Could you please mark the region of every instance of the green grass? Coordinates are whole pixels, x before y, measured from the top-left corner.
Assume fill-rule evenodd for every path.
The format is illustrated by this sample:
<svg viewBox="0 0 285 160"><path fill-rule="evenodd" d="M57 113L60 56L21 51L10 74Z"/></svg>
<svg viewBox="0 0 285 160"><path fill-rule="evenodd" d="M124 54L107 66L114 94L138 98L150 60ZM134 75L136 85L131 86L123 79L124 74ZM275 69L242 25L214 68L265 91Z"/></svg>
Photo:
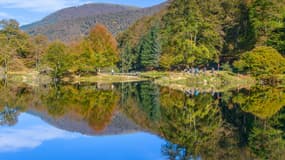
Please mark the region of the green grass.
<svg viewBox="0 0 285 160"><path fill-rule="evenodd" d="M154 79L162 78L163 77L168 76L169 73L165 72L154 71L150 71L148 72L142 72L140 75L140 77Z"/></svg>
<svg viewBox="0 0 285 160"><path fill-rule="evenodd" d="M51 80L49 76L44 75L40 75L38 72L34 71L30 71L28 72L24 71L22 72L9 72L8 77L8 81L13 82L18 82L23 83L34 86L41 84L45 84L50 82Z"/></svg>
<svg viewBox="0 0 285 160"><path fill-rule="evenodd" d="M198 88L203 91L213 91L211 90L220 91L224 91L233 89L238 88L247 88L253 85L255 85L256 82L254 78L247 76L241 76L237 75L227 72L220 72L213 74L208 72L204 74L204 73L197 75L183 73L179 73L171 72L167 76L156 79L155 82L156 83L162 86L166 86L174 89L183 90L187 90L193 88Z"/></svg>

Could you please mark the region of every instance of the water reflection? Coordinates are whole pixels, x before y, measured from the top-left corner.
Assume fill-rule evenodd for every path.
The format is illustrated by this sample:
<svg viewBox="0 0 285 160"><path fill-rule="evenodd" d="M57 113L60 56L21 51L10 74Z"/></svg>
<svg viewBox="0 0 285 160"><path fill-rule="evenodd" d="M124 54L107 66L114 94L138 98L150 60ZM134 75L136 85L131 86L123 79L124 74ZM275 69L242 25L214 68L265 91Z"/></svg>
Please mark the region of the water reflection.
<svg viewBox="0 0 285 160"><path fill-rule="evenodd" d="M152 83L145 82L143 83L134 83L107 85L87 85L83 86L75 85L47 86L33 87L25 85L13 85L0 88L0 124L4 126L12 126L17 124L19 113L26 112L38 116L55 127L70 131L91 135L123 135L142 131L157 135L166 140L160 148L160 153L163 158L176 160L177 159L285 159L283 155L285 148L285 108L285 93L284 88L259 86L248 90L243 89L221 93L211 92L200 92L197 87L184 93L164 87L160 87ZM4 131L0 129L0 137L7 137ZM122 152L128 153L128 150ZM125 143L129 143L126 139Z"/></svg>
<svg viewBox="0 0 285 160"><path fill-rule="evenodd" d="M63 131L42 123L41 124L35 123L37 122L37 118L29 116L28 114L21 114L21 119L29 120L29 121L28 125L26 122L25 126L17 126L16 128L12 128L4 127L0 128L0 152L6 152L17 151L22 149L26 149L28 148L33 149L39 146L45 141L62 138L66 139L74 137L70 134L67 134L67 132Z"/></svg>

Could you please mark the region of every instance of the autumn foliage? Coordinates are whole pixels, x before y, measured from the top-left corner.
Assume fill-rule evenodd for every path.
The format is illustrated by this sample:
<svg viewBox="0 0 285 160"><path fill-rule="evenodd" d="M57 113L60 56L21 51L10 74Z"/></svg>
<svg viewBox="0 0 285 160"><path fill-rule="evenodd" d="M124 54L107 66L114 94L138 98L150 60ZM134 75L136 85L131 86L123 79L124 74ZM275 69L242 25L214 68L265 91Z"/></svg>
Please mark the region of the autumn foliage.
<svg viewBox="0 0 285 160"><path fill-rule="evenodd" d="M77 72L78 73L86 73L95 72L95 73L101 68L114 66L115 64L118 60L118 54L117 43L115 39L105 26L100 24L98 24L93 28L92 28L88 36L86 37L82 40L72 46L71 48L74 58L73 70Z"/></svg>

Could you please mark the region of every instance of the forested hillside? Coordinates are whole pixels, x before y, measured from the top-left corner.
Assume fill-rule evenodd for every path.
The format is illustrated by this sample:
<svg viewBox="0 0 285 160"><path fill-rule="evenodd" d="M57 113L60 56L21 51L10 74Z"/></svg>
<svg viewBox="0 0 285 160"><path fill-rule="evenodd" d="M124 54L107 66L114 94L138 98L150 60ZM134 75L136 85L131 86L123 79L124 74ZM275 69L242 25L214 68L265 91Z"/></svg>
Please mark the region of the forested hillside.
<svg viewBox="0 0 285 160"><path fill-rule="evenodd" d="M201 67L218 66L219 63L230 62L239 59L240 55L247 51L259 46L267 46L272 47L284 54L285 2L284 0L213 0L209 1L187 0L173 0L168 7L151 17L141 19L126 31L118 36L118 40L122 54L121 57L121 66L126 71L141 69L148 70L153 68L168 69L183 69L189 67Z"/></svg>
<svg viewBox="0 0 285 160"><path fill-rule="evenodd" d="M25 31L31 35L35 35L42 34L46 36L51 40L59 39L65 41L72 41L76 40L85 35L87 35L91 27L98 23L104 24L114 34L115 34L126 29L136 21L144 16L151 15L157 12L163 8L167 4L162 4L148 8L138 8L134 7L117 5L109 4L89 4L77 7L73 7L61 10L48 16L41 21L28 25L20 27Z"/></svg>
<svg viewBox="0 0 285 160"><path fill-rule="evenodd" d="M14 20L8 20L0 21L0 29L1 61L5 75L10 71L30 69L35 69L39 72L51 70L52 76L58 79L73 74L81 76L100 73L102 69L110 71L120 71L124 73L132 71L151 71L155 70L166 71L182 71L199 73L199 70L207 71L222 70L238 73L246 74L272 81L280 77L284 77L285 69L285 5L284 0L254 0L250 1L240 0L215 0L209 1L187 0L173 0L152 8L140 9L111 5L111 10L96 11L94 17L83 17L88 13L82 10L82 16L69 14L70 10L81 11L80 7L58 12L42 21L33 31L28 32L32 35L43 34L47 36L30 36L19 29L19 24ZM118 31L124 31L114 36ZM139 17L143 17L134 23ZM130 24L134 24L126 30Z"/></svg>

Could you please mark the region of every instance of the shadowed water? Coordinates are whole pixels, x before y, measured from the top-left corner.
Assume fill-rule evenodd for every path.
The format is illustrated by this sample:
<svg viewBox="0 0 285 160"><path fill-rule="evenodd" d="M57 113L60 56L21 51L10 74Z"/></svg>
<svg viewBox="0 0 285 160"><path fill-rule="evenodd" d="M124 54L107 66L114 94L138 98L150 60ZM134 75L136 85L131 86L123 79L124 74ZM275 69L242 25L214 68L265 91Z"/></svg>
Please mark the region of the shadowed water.
<svg viewBox="0 0 285 160"><path fill-rule="evenodd" d="M222 93L210 92L202 92L197 88L184 92L173 90L166 87L161 87L149 82L142 83L131 83L107 85L98 84L88 85L50 85L33 87L23 84L9 84L0 88L0 160L37 159L45 160L54 159L68 159L72 160L87 159L121 159L152 160L169 159L173 160L202 159L284 159L285 143L284 138L285 132L285 88L261 86L254 87L249 90L239 89Z"/></svg>

